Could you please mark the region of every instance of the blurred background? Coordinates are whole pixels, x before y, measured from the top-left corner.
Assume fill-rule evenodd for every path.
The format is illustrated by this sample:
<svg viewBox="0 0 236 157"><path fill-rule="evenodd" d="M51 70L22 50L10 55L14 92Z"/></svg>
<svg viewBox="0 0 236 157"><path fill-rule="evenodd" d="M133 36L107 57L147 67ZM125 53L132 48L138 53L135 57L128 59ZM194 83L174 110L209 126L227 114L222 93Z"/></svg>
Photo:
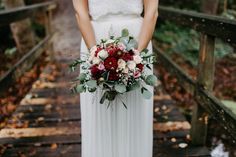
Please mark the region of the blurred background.
<svg viewBox="0 0 236 157"><path fill-rule="evenodd" d="M81 38L74 16L74 11L70 0L60 0L56 1L44 0L0 0L0 129L12 129L13 135L10 136L9 130L0 134L1 139L18 136L17 128L28 128L49 126L50 118L52 112L59 119L69 115L72 109L68 109L68 114L66 107L54 108L51 102L61 104L63 99L65 104L79 104L79 100L78 96L70 96L68 90L68 85L62 86L63 83L67 84L72 77L77 74L68 74L68 63L79 56L79 45ZM219 117L209 114L207 118L208 127L201 127L207 130L207 134L205 146L210 150L213 157L232 157L236 156L236 146L235 141L232 135L236 135L236 45L235 36L236 38L236 0L160 0L161 9L155 32L153 38L155 40L154 45L159 49L155 51L163 52L170 59L190 78L195 81L199 81L199 69L209 67L210 71L205 71L203 84L210 80L211 87L207 88L215 99L223 105L223 116ZM184 116L184 120L190 125L193 121L195 106L199 105L199 101L195 100L196 93L187 92L183 86L184 82L178 81L178 77L172 74L162 61L158 61L155 70L160 80L161 84L156 90L156 97L155 101L160 101L155 108L155 116L154 121L161 117L164 121L169 122L167 108L169 108L167 101L171 101L180 114ZM35 99L40 97L47 98L51 97L56 99L45 103L41 109L32 110L32 103L29 108L22 110L20 106L27 100ZM199 66L199 53L204 46L213 51L215 60L212 64L204 63L202 67ZM218 24L222 23L221 32L215 33L214 43L212 47L212 33L207 38L207 43L201 40L202 32L207 34L207 30L219 31L218 26L214 27L214 19ZM9 149L9 145L5 145L4 142L0 149L2 154ZM167 127L167 130L156 130L160 132L167 132L173 130L176 124L168 129L169 124L161 127ZM50 149L56 150L59 146L58 143L50 142ZM163 15L169 11L176 14L175 20L171 19L167 14ZM188 143L190 139L190 132L187 132L185 141L179 144ZM168 137L172 143L176 143L177 137ZM215 74L213 78L208 78L207 72ZM184 21L180 24L183 17L189 19L191 23ZM230 121L229 125L221 124L227 121L228 116ZM41 134L33 132L31 136L41 136ZM43 89L51 89L48 91L39 91L38 88ZM37 100L36 104L40 104L43 99ZM21 120L27 114L29 119ZM40 112L42 115L33 113L34 111ZM32 118L36 118L35 122L31 122ZM45 120L45 126L40 123ZM157 53L158 58L163 55ZM42 114L44 111L47 110L47 114ZM218 120L226 117L224 121ZM10 148L10 153L15 152ZM69 131L67 130L56 135ZM66 109L66 114L62 111ZM206 21L206 25L202 24ZM214 68L210 66L214 64ZM65 95L69 96L65 99ZM48 85L48 82L53 84Z"/></svg>

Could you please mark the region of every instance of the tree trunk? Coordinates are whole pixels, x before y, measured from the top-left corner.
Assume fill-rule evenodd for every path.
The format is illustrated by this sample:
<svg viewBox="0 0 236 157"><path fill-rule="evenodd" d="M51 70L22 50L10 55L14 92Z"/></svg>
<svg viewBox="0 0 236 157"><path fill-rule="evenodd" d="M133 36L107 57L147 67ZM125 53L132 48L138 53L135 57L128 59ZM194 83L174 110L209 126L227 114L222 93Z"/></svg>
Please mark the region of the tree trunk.
<svg viewBox="0 0 236 157"><path fill-rule="evenodd" d="M219 4L219 0L202 0L202 10L201 8L202 12L210 14L216 14L218 10Z"/></svg>
<svg viewBox="0 0 236 157"><path fill-rule="evenodd" d="M11 30L16 44L17 48L20 53L24 53L30 50L35 44L35 35L31 27L31 23L30 19L25 19L20 21L12 23L10 26L11 26ZM21 7L25 5L24 0L3 0L3 3L6 9L10 9L18 7Z"/></svg>

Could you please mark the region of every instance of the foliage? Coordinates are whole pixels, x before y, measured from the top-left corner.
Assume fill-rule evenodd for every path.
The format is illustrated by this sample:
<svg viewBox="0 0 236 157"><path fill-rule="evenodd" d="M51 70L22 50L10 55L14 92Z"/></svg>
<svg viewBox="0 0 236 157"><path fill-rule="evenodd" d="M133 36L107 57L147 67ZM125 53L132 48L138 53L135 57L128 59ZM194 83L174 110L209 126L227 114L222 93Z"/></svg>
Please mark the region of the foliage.
<svg viewBox="0 0 236 157"><path fill-rule="evenodd" d="M0 0L0 10L3 10L4 8L2 1Z"/></svg>
<svg viewBox="0 0 236 157"><path fill-rule="evenodd" d="M170 22L166 21L163 25L162 23L159 28L155 31L154 36L157 40L164 44L168 44L168 49L165 50L169 53L175 52L180 54L185 58L190 61L193 65L197 65L198 54L200 45L199 40L200 36L199 33L194 30L187 28L180 27ZM216 57L219 58L223 57L233 51L232 47L218 39L216 40L215 53Z"/></svg>
<svg viewBox="0 0 236 157"><path fill-rule="evenodd" d="M201 1L199 0L193 0L195 1L189 0L167 0L163 1L160 1L160 4L163 5L169 6L177 8L191 10L195 10L199 11L200 9L200 5Z"/></svg>
<svg viewBox="0 0 236 157"><path fill-rule="evenodd" d="M32 26L32 27L36 35L41 38L45 37L46 33L44 32L46 31L44 26L41 24L34 20L33 19Z"/></svg>
<svg viewBox="0 0 236 157"><path fill-rule="evenodd" d="M9 48L5 50L5 55L9 58L11 58L15 56L17 51L17 48L15 47L11 48Z"/></svg>

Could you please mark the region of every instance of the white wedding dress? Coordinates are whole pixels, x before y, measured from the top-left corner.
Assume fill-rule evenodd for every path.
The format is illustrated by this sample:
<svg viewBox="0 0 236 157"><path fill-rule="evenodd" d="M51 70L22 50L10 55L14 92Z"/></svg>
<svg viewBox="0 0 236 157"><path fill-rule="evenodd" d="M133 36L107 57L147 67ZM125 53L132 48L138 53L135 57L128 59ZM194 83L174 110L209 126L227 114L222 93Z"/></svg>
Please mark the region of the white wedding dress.
<svg viewBox="0 0 236 157"><path fill-rule="evenodd" d="M148 100L143 98L139 90L130 92L121 96L127 106L127 110L123 105L121 101L117 98L108 109L106 104L99 104L101 96L101 89L94 93L83 93L80 95L82 128L82 157L152 157L153 137L153 99ZM92 20L91 20L97 41L99 44L100 39L109 37L109 33L115 36L120 36L122 29L127 28L132 36L138 38L141 28L143 19L140 15L143 10L143 0L88 0L89 4L89 10ZM88 51L83 38L81 44L81 57L83 57ZM148 46L149 52L152 53L152 43L150 42ZM153 93L153 87L148 87L151 92ZM153 71L145 69L149 73L153 73Z"/></svg>

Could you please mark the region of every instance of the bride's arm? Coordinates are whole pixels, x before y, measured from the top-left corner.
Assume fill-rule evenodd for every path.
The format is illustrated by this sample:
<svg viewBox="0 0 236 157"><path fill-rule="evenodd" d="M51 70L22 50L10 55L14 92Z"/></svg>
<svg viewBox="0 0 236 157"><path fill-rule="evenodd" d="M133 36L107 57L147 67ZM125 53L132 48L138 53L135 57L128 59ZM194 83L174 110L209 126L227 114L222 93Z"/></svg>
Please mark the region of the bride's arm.
<svg viewBox="0 0 236 157"><path fill-rule="evenodd" d="M88 0L73 0L73 3L76 13L77 22L81 33L87 46L89 49L95 45L96 45L96 41L94 33L90 19L88 5Z"/></svg>
<svg viewBox="0 0 236 157"><path fill-rule="evenodd" d="M158 15L158 4L159 0L144 0L144 18L140 34L139 33L138 50L141 51L147 47L148 45L148 44L152 38L153 32L154 32L157 19Z"/></svg>

